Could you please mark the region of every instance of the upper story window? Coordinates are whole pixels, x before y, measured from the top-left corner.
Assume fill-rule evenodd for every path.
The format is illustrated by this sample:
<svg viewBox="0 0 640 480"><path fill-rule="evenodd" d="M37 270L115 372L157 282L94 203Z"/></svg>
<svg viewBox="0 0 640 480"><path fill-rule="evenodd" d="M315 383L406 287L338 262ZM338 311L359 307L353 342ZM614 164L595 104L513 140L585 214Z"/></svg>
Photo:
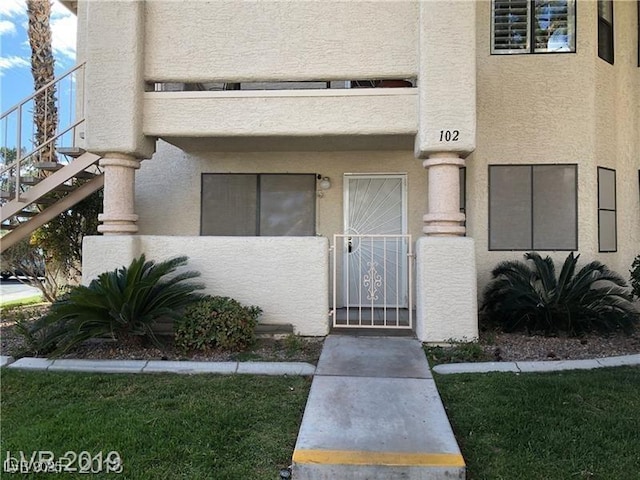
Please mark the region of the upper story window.
<svg viewBox="0 0 640 480"><path fill-rule="evenodd" d="M614 65L614 28L613 5L613 0L598 0L598 56L609 63Z"/></svg>
<svg viewBox="0 0 640 480"><path fill-rule="evenodd" d="M558 0L552 1L530 0L492 0L492 54L546 53L575 52L575 0Z"/></svg>

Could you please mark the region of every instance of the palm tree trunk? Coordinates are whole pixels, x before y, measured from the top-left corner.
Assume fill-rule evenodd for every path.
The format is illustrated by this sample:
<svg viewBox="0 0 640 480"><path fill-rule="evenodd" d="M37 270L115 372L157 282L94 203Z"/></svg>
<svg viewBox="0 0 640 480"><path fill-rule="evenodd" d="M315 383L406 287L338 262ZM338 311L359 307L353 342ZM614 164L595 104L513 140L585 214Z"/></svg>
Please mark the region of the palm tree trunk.
<svg viewBox="0 0 640 480"><path fill-rule="evenodd" d="M28 19L28 36L32 52L31 59L31 66L34 83L34 87L36 91L54 80L54 59L52 49L52 36L50 24L51 3L47 0L26 0ZM43 144L56 135L58 116L55 93L55 86L51 86L35 97L34 102L34 111L33 115L35 130L35 148ZM44 162L57 162L57 158L54 141L37 155L34 160Z"/></svg>

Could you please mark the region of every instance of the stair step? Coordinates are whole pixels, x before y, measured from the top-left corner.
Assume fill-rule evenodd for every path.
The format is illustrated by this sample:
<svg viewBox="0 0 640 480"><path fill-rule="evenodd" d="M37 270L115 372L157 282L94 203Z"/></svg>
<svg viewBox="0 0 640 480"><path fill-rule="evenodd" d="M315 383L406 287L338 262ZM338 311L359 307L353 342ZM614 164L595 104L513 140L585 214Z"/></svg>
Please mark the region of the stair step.
<svg viewBox="0 0 640 480"><path fill-rule="evenodd" d="M35 216L39 214L41 212L37 211L21 211L15 215L15 217L22 218L30 218Z"/></svg>
<svg viewBox="0 0 640 480"><path fill-rule="evenodd" d="M64 165L57 162L33 162L33 167L41 170L50 171L56 171L64 167Z"/></svg>
<svg viewBox="0 0 640 480"><path fill-rule="evenodd" d="M62 184L52 189L52 191L59 192L70 192L76 189L75 188L73 185L72 185Z"/></svg>
<svg viewBox="0 0 640 480"><path fill-rule="evenodd" d="M59 198L47 197L40 197L42 198L38 199L35 203L39 205L51 205L57 202Z"/></svg>
<svg viewBox="0 0 640 480"><path fill-rule="evenodd" d="M86 152L87 151L79 147L60 147L56 149L59 154L74 158L76 158L80 156Z"/></svg>
<svg viewBox="0 0 640 480"><path fill-rule="evenodd" d="M21 184L26 185L31 185L29 186L35 185L41 181L42 180L40 177L30 176L22 176L20 180Z"/></svg>
<svg viewBox="0 0 640 480"><path fill-rule="evenodd" d="M75 178L82 179L91 179L95 177L97 175L96 174L86 171L81 171L83 172L78 172L75 176Z"/></svg>

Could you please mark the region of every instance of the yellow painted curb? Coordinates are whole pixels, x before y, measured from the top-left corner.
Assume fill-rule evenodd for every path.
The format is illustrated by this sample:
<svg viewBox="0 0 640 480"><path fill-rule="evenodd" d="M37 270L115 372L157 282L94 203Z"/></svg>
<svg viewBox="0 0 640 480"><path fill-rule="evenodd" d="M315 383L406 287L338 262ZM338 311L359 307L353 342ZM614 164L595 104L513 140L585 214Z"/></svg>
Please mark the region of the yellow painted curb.
<svg viewBox="0 0 640 480"><path fill-rule="evenodd" d="M293 462L300 464L326 464L359 465L402 466L460 467L465 467L464 458L459 454L448 454L400 452L347 451L343 450L305 450L295 450L293 456Z"/></svg>

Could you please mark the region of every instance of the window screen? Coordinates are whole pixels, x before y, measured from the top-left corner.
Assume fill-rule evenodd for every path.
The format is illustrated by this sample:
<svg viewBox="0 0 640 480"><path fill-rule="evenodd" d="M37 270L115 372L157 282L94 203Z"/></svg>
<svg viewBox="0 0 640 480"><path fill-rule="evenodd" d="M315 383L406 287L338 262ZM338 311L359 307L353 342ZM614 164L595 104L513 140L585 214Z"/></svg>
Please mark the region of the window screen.
<svg viewBox="0 0 640 480"><path fill-rule="evenodd" d="M311 174L202 174L201 235L224 236L302 236L315 234L315 175Z"/></svg>
<svg viewBox="0 0 640 480"><path fill-rule="evenodd" d="M492 53L502 54L517 53L536 53L575 52L575 0L493 0L492 23Z"/></svg>
<svg viewBox="0 0 640 480"><path fill-rule="evenodd" d="M613 252L617 251L617 236L616 213L616 174L615 170L599 167L598 170L598 225L599 247L599 252Z"/></svg>
<svg viewBox="0 0 640 480"><path fill-rule="evenodd" d="M202 178L201 235L234 236L252 236L257 235L257 224L256 220L257 206L257 175L209 174L204 174Z"/></svg>
<svg viewBox="0 0 640 480"><path fill-rule="evenodd" d="M577 250L577 167L573 165L502 165L489 167L489 250Z"/></svg>
<svg viewBox="0 0 640 480"><path fill-rule="evenodd" d="M260 235L267 236L302 236L315 234L315 175L261 175L260 180Z"/></svg>

